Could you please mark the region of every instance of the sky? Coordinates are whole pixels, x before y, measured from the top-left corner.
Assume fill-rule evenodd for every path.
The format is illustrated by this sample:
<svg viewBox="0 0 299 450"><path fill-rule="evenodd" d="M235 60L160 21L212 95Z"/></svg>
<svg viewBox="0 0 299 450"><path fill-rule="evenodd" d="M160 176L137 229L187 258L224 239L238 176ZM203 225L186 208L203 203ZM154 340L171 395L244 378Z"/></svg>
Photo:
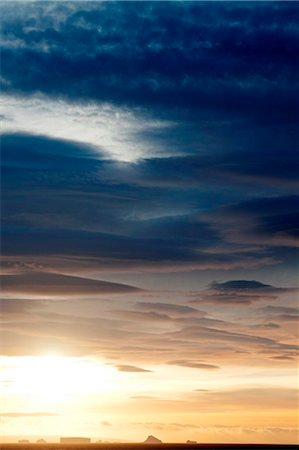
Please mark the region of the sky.
<svg viewBox="0 0 299 450"><path fill-rule="evenodd" d="M298 35L298 2L161 2L1 1L1 59L2 199L1 402L0 419L2 440L21 438L56 440L59 436L75 435L142 442L149 434L165 441L298 443L297 421L298 261L296 247L298 216Z"/></svg>

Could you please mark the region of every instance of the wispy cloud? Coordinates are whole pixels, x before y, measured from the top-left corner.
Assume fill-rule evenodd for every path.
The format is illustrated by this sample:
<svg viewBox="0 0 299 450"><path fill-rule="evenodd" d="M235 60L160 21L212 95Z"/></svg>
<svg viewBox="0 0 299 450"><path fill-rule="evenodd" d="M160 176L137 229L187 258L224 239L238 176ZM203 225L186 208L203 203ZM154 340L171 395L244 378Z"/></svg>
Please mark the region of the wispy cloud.
<svg viewBox="0 0 299 450"><path fill-rule="evenodd" d="M60 414L49 412L9 412L5 413L0 413L0 417L7 418L13 418L32 417L46 417L59 416Z"/></svg>
<svg viewBox="0 0 299 450"><path fill-rule="evenodd" d="M166 364L173 365L175 365L185 367L198 369L205 370L214 370L219 368L217 365L207 364L203 362L199 361L178 360L173 360L175 361L170 361Z"/></svg>
<svg viewBox="0 0 299 450"><path fill-rule="evenodd" d="M110 294L137 292L137 288L131 286L113 283L66 275L42 272L29 272L29 273L13 275L1 275L1 281L3 293L10 294L46 296L50 297L55 296L88 296L105 294L109 293Z"/></svg>
<svg viewBox="0 0 299 450"><path fill-rule="evenodd" d="M116 366L119 371L121 372L138 373L148 373L153 371L146 369L145 369L138 367L130 365L122 364Z"/></svg>

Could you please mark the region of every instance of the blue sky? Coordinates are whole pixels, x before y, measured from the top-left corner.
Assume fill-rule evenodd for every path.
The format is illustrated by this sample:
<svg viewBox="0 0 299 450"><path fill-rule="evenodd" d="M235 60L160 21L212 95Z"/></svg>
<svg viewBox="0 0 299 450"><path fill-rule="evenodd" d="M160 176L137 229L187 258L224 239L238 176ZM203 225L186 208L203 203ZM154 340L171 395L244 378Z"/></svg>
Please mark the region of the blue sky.
<svg viewBox="0 0 299 450"><path fill-rule="evenodd" d="M119 371L145 376L147 366L180 367L189 372L210 370L214 373L231 364L238 374L245 363L258 366L254 387L263 385L262 371L286 368L286 373L294 373L297 266L296 242L298 231L298 125L298 7L296 2L117 2L2 2L1 7L2 21L1 80L2 102L2 245L4 336L3 354L11 357L40 354L51 349L67 355L93 355L109 361ZM166 348L160 353L155 351L163 342ZM236 354L247 354L247 360L236 358Z"/></svg>

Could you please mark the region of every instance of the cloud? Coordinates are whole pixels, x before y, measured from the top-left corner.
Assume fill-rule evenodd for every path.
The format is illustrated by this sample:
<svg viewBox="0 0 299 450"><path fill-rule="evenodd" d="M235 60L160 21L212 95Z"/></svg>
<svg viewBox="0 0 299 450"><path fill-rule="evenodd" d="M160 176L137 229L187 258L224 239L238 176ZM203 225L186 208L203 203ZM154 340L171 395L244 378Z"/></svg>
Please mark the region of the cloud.
<svg viewBox="0 0 299 450"><path fill-rule="evenodd" d="M267 314L267 316L276 321L281 323L288 322L297 322L299 317L299 309L295 307L279 306L267 305L261 310L262 314Z"/></svg>
<svg viewBox="0 0 299 450"><path fill-rule="evenodd" d="M94 273L96 266L102 270L133 270L139 267L143 269L173 271L180 270L252 267L292 260L294 256L292 248L295 237L296 198L292 195L259 199L233 204L231 194L218 194L225 180L221 181L215 192L205 185L194 184L190 177L195 180L203 177L188 155L180 158L163 158L143 161L137 164L116 164L88 145L46 137L18 134L3 136L3 233L3 258L16 256L14 264L36 260L37 267L52 268L62 265L62 271L72 273L77 267ZM214 170L218 154L201 164ZM138 184L138 177L144 178L142 174L152 181L147 186ZM158 178L171 180L172 187L160 185ZM238 191L238 200L243 197L242 191ZM243 155L239 153L238 158L242 162ZM207 156L197 156L205 161ZM280 167L280 161L276 161L276 167ZM177 180L181 180L181 184L175 185Z"/></svg>
<svg viewBox="0 0 299 450"><path fill-rule="evenodd" d="M266 414L273 410L278 414L284 411L294 412L297 408L297 394L296 389L276 387L260 387L258 388L246 388L226 389L218 391L183 393L174 399L170 398L158 399L153 398L149 399L144 398L134 399L134 406L136 409L136 404L142 404L143 410L154 413L159 408L160 413L180 413L183 409L185 413L198 413L199 409L209 413L214 412L227 414L227 412L238 414L245 410L253 412L262 411ZM122 407L128 411L130 404L128 403Z"/></svg>
<svg viewBox="0 0 299 450"><path fill-rule="evenodd" d="M110 427L111 425L112 427L111 423L105 420L103 420L102 422L101 420L101 425Z"/></svg>
<svg viewBox="0 0 299 450"><path fill-rule="evenodd" d="M295 151L298 134L296 123L297 62L295 10L293 4L265 2L258 8L249 2L235 4L216 2L173 2L171 7L163 2L140 2L136 4L116 2L50 2L14 5L7 2L2 5L2 77L4 134L2 140L2 258L4 298L3 353L12 355L40 354L46 348L58 348L62 353L80 355L88 354L121 363L115 369L143 374L145 367L155 367L155 376L172 367L166 363L188 368L207 370L211 379L228 366L265 369L284 365L290 372L294 367L296 313L293 309L295 291L288 280L295 280L298 201L295 191L299 179ZM189 406L196 414L201 407L211 410L231 401L227 395L199 405L193 399L164 401L169 412ZM144 290L135 288L135 283L155 288L151 301ZM149 411L155 412L163 400L149 400ZM250 405L250 400L239 394L240 405Z"/></svg>
<svg viewBox="0 0 299 450"><path fill-rule="evenodd" d="M276 329L280 328L280 325L276 323L272 322L266 322L268 323L258 324L254 326L255 328L270 329Z"/></svg>
<svg viewBox="0 0 299 450"><path fill-rule="evenodd" d="M264 284L260 282L253 280L247 281L249 280L231 280L233 281L229 281L222 283L213 283L212 287L213 287L218 290L241 290L239 291L246 290L253 290L251 289L258 290L272 288L272 286Z"/></svg>
<svg viewBox="0 0 299 450"><path fill-rule="evenodd" d="M277 366L280 360L271 358L280 355L293 357L297 348L296 338L292 336L292 330L272 327L252 326L252 320L256 324L259 316L254 314L240 320L227 321L200 317L169 317L160 314L143 312L141 317L130 309L135 303L126 303L126 311L119 308L124 298L103 304L77 299L75 303L70 296L68 300L42 301L38 299L34 300L36 307L31 303L19 313L4 313L7 320L2 322L2 350L4 355L26 355L29 347L32 354L41 354L47 349L57 348L61 353L77 356L88 354L98 356L108 360L118 361L114 366L121 371L146 371L147 365L156 366L155 372L159 373L168 362L172 365L212 371L218 367L225 368L227 364L238 366L241 360L243 365L257 367L266 367ZM292 368L293 360L280 361ZM124 359L132 361L135 365L128 365ZM25 305L28 299L24 299Z"/></svg>
<svg viewBox="0 0 299 450"><path fill-rule="evenodd" d="M206 370L212 370L219 369L219 366L210 364L203 363L199 361L177 360L173 361L166 362L168 363L166 364L172 365L176 365L178 366L192 368Z"/></svg>
<svg viewBox="0 0 299 450"><path fill-rule="evenodd" d="M66 307L67 313L52 312L51 309L38 311L34 314L27 314L21 318L15 317L2 324L2 353L9 356L18 355L27 355L30 348L30 354L43 354L46 349L58 349L63 354L78 356L89 354L98 355L99 351L103 356L112 352L119 348L118 355L122 352L121 347L124 341L129 345L135 343L141 333L124 327L125 323L112 317L108 316L104 313L100 315L93 313L92 317L86 316L72 305L76 314L70 314L68 306ZM52 308L59 308L55 301Z"/></svg>
<svg viewBox="0 0 299 450"><path fill-rule="evenodd" d="M152 326L153 326L158 322L169 322L172 320L170 316L165 314L162 314L154 312L143 312L133 311L117 310L119 311L115 311L115 313L119 313L120 315L123 319L128 319L134 321L147 322Z"/></svg>
<svg viewBox="0 0 299 450"><path fill-rule="evenodd" d="M242 405L255 408L259 408L259 406L262 398L264 407L271 407L279 409L292 409L296 407L296 398L295 389L290 388L268 387L263 387L261 388L255 388L235 389L219 392L211 392L205 394L207 400L214 402L222 402L232 409L238 409Z"/></svg>
<svg viewBox="0 0 299 450"><path fill-rule="evenodd" d="M134 366L130 365L121 364L116 366L119 371L122 372L142 373L148 372L152 372L152 370L149 370Z"/></svg>
<svg viewBox="0 0 299 450"><path fill-rule="evenodd" d="M2 320L3 322L12 323L23 322L30 321L33 327L40 319L43 314L46 314L47 308L51 302L44 299L39 298L35 299L27 298L14 298L10 296L8 298L4 297L0 299L0 309ZM6 340L6 334L3 330L3 341Z"/></svg>
<svg viewBox="0 0 299 450"><path fill-rule="evenodd" d="M21 315L25 313L29 313L31 311L37 308L37 309L44 308L47 303L45 300L38 300L38 301L30 299L7 298L0 298L0 307L1 313L9 316L16 315Z"/></svg>
<svg viewBox="0 0 299 450"><path fill-rule="evenodd" d="M180 305L169 303L162 303L156 302L158 303L148 302L140 302L135 304L135 308L147 311L155 311L159 313L179 315L189 315L200 314L202 313L198 310L189 306L184 305Z"/></svg>
<svg viewBox="0 0 299 450"><path fill-rule="evenodd" d="M207 392L210 390L204 389L195 389L192 391L197 392Z"/></svg>
<svg viewBox="0 0 299 450"><path fill-rule="evenodd" d="M287 355L276 355L278 356L274 356L271 358L275 360L284 361L295 360L295 357Z"/></svg>
<svg viewBox="0 0 299 450"><path fill-rule="evenodd" d="M298 430L297 428L285 427L264 427L260 426L252 427L241 426L219 425L207 425L207 426L184 423L179 423L175 422L171 423L159 422L140 422L138 423L132 423L133 426L142 427L142 428L176 432L182 430L189 429L191 433L195 431L201 435L206 433L226 435L230 434L235 437L237 433L238 435L244 433L260 435L264 433L278 435L283 433L292 435L297 436Z"/></svg>
<svg viewBox="0 0 299 450"><path fill-rule="evenodd" d="M285 321L289 322L294 321L296 322L297 321L299 316L297 315L299 314L295 315L291 315L283 314L278 316L277 315L277 320Z"/></svg>
<svg viewBox="0 0 299 450"><path fill-rule="evenodd" d="M129 174L133 177L132 181L141 186L159 185L157 186L187 188L200 187L203 183L209 187L222 185L223 183L236 186L240 189L246 189L250 185L254 191L258 187L276 186L282 188L299 186L296 175L298 168L294 148L285 141L284 156L282 158L281 149L283 134L280 139L275 142L265 131L256 137L256 142L249 142L243 137L244 132L233 139L222 136L227 142L223 150L216 142L208 154L194 149L190 152L177 155L173 154L166 158L153 158L140 162L136 167L132 168ZM219 134L229 132L219 126L215 133ZM180 130L181 139L185 142L184 130ZM231 131L235 131L236 123L230 123ZM189 130L196 140L196 130ZM241 144L244 148L243 152L238 148ZM252 145L258 147L258 150L252 149ZM125 172L119 176L127 176ZM206 143L207 148L212 144ZM297 139L294 133L293 138Z"/></svg>
<svg viewBox="0 0 299 450"><path fill-rule="evenodd" d="M179 159L165 158L144 161L134 165L126 163L118 164L106 159L104 154L85 144L39 136L19 134L5 134L3 138L3 207L3 266L35 265L41 269L74 273L78 270L93 272L97 270L157 270L172 271L196 269L228 269L276 264L294 259L292 247L295 233L291 217L295 218L295 197L264 198L231 205L231 194L218 196L222 181L215 192L206 186L185 183L193 172L194 180L202 176L194 168L188 155ZM143 172L152 180L147 186L138 184L138 178ZM160 185L156 173L162 179L172 180L172 187ZM175 187L176 179L182 179L182 184ZM212 169L214 165L213 158L208 164ZM265 233L270 236L265 245ZM238 199L244 194L239 190ZM281 209L278 218L277 206Z"/></svg>
<svg viewBox="0 0 299 450"><path fill-rule="evenodd" d="M264 311L271 314L271 315L284 314L291 314L298 315L299 313L299 309L295 307L283 306L279 306L267 305L264 309Z"/></svg>
<svg viewBox="0 0 299 450"><path fill-rule="evenodd" d="M298 211L298 197L294 195L288 195L256 199L225 207L209 212L206 217L210 224L214 224L215 230L219 229L221 224L221 231L228 242L235 243L261 244L267 241L267 245L271 247L292 247L297 245L297 226L296 226Z"/></svg>
<svg viewBox="0 0 299 450"><path fill-rule="evenodd" d="M132 399L142 400L142 399L146 400L150 400L152 399L154 400L158 398L156 397L155 397L147 395L137 395L129 397Z"/></svg>
<svg viewBox="0 0 299 450"><path fill-rule="evenodd" d="M20 297L4 298L2 312L5 320L2 325L3 349L5 354L24 354L29 347L34 354L41 352L43 348L59 348L65 352L76 355L101 353L102 357L123 360L123 354L139 367L149 364L163 364L168 361L186 368L211 369L217 366L224 367L229 363L234 365L240 363L240 354L245 365L270 366L279 362L274 356L293 356L296 347L295 334L296 308L268 305L275 291L275 296L293 294L293 289L278 288L253 280L233 280L212 284L218 288L188 293L176 293L173 302L169 304L169 298L175 294L167 291L155 293L157 301L148 301L148 292L141 290L127 290L128 285L106 284L85 278L39 272L28 272L22 267L17 275L5 275L3 287L11 297L15 291ZM224 300L222 309L209 308L209 304L215 304L215 297L220 306L222 299L222 292L228 290L232 298L241 296L241 300L251 299L251 295L261 295L259 301L254 297L254 308L250 303L242 304L243 313L236 301L234 309L227 310L228 303ZM184 305L183 298L190 298L204 306L204 311ZM98 298L97 302L86 302L86 298ZM263 298L264 307L256 308ZM268 296L264 293L262 298L260 291L266 291ZM104 295L105 303L99 301ZM55 286L48 290L47 285ZM200 298L206 298L202 303Z"/></svg>
<svg viewBox="0 0 299 450"><path fill-rule="evenodd" d="M203 291L199 294L197 299L191 300L191 303L212 303L228 305L249 305L254 302L268 301L277 299L279 296L291 293L296 292L296 288L285 288L268 285L255 280L231 280L221 283L214 282L209 289Z"/></svg>
<svg viewBox="0 0 299 450"><path fill-rule="evenodd" d="M241 347L245 345L246 346L271 347L271 346L275 347L279 346L278 342L273 339L271 339L261 336L256 336L248 334L242 333L232 332L216 328L206 327L205 326L199 327L189 326L182 329L173 333L174 336L189 340L199 339L202 342L209 342L210 344L215 341L223 342L227 342L234 343Z"/></svg>
<svg viewBox="0 0 299 450"><path fill-rule="evenodd" d="M49 95L108 101L121 104L146 105L171 109L177 107L209 111L216 109L227 115L252 115L254 119L291 121L294 117L296 84L294 74L296 62L296 30L292 5L278 5L266 4L258 9L248 4L242 4L237 11L228 4L173 4L171 10L158 2L154 4L141 4L136 8L126 3L103 3L99 6L86 2L72 5L36 5L24 4L16 11L8 5L3 6L2 57L2 67L3 89L8 92L30 93L40 91ZM24 78L21 69L26 61L29 68Z"/></svg>
<svg viewBox="0 0 299 450"><path fill-rule="evenodd" d="M12 418L31 417L45 417L58 416L61 414L49 412L8 412L6 413L0 413L0 416L4 418Z"/></svg>
<svg viewBox="0 0 299 450"><path fill-rule="evenodd" d="M131 286L95 280L79 277L49 273L35 272L16 275L2 275L1 280L3 292L9 294L53 296L87 296L109 294L129 293L138 292L138 289Z"/></svg>
<svg viewBox="0 0 299 450"><path fill-rule="evenodd" d="M182 429L194 429L198 430L202 427L196 425L180 423L170 423L150 422L142 422L140 423L133 423L132 425L148 429L154 429L164 431L178 431Z"/></svg>
<svg viewBox="0 0 299 450"><path fill-rule="evenodd" d="M23 98L3 95L1 108L5 117L10 119L3 122L3 132L7 134L5 138L5 143L10 140L16 140L15 133L21 134L35 135L37 142L39 135L62 141L58 145L67 147L68 141L72 141L74 149L76 144L80 144L89 154L93 154L93 161L98 156L118 161L137 161L138 159L157 155L157 146L151 145L149 139L142 141L141 134L155 134L159 131L163 136L163 129L167 135L175 126L174 122L152 118L145 111L142 116L139 111L116 106L108 103L102 104L90 103L71 103L61 99L58 101L39 94L29 98L24 96ZM26 136L22 138L23 144L30 139ZM64 154L64 163L68 162L67 154ZM49 161L50 169L55 159ZM31 156L29 151L27 158ZM73 159L72 162L80 162ZM13 133L14 137L8 136ZM60 154L56 151L56 155Z"/></svg>

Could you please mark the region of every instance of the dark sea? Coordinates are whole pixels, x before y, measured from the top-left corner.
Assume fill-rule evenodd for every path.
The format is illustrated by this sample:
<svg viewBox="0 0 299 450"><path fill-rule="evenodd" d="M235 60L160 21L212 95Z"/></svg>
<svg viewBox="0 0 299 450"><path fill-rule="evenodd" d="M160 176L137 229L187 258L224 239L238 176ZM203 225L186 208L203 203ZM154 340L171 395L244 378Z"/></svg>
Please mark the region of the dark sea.
<svg viewBox="0 0 299 450"><path fill-rule="evenodd" d="M101 443L79 444L59 444L61 443L42 444L35 443L17 444L5 443L0 445L0 450L140 450L218 450L267 450L276 450L299 449L299 445L275 444L214 444L210 443L186 444L171 443L159 444L141 444L136 443L132 444L112 443Z"/></svg>

